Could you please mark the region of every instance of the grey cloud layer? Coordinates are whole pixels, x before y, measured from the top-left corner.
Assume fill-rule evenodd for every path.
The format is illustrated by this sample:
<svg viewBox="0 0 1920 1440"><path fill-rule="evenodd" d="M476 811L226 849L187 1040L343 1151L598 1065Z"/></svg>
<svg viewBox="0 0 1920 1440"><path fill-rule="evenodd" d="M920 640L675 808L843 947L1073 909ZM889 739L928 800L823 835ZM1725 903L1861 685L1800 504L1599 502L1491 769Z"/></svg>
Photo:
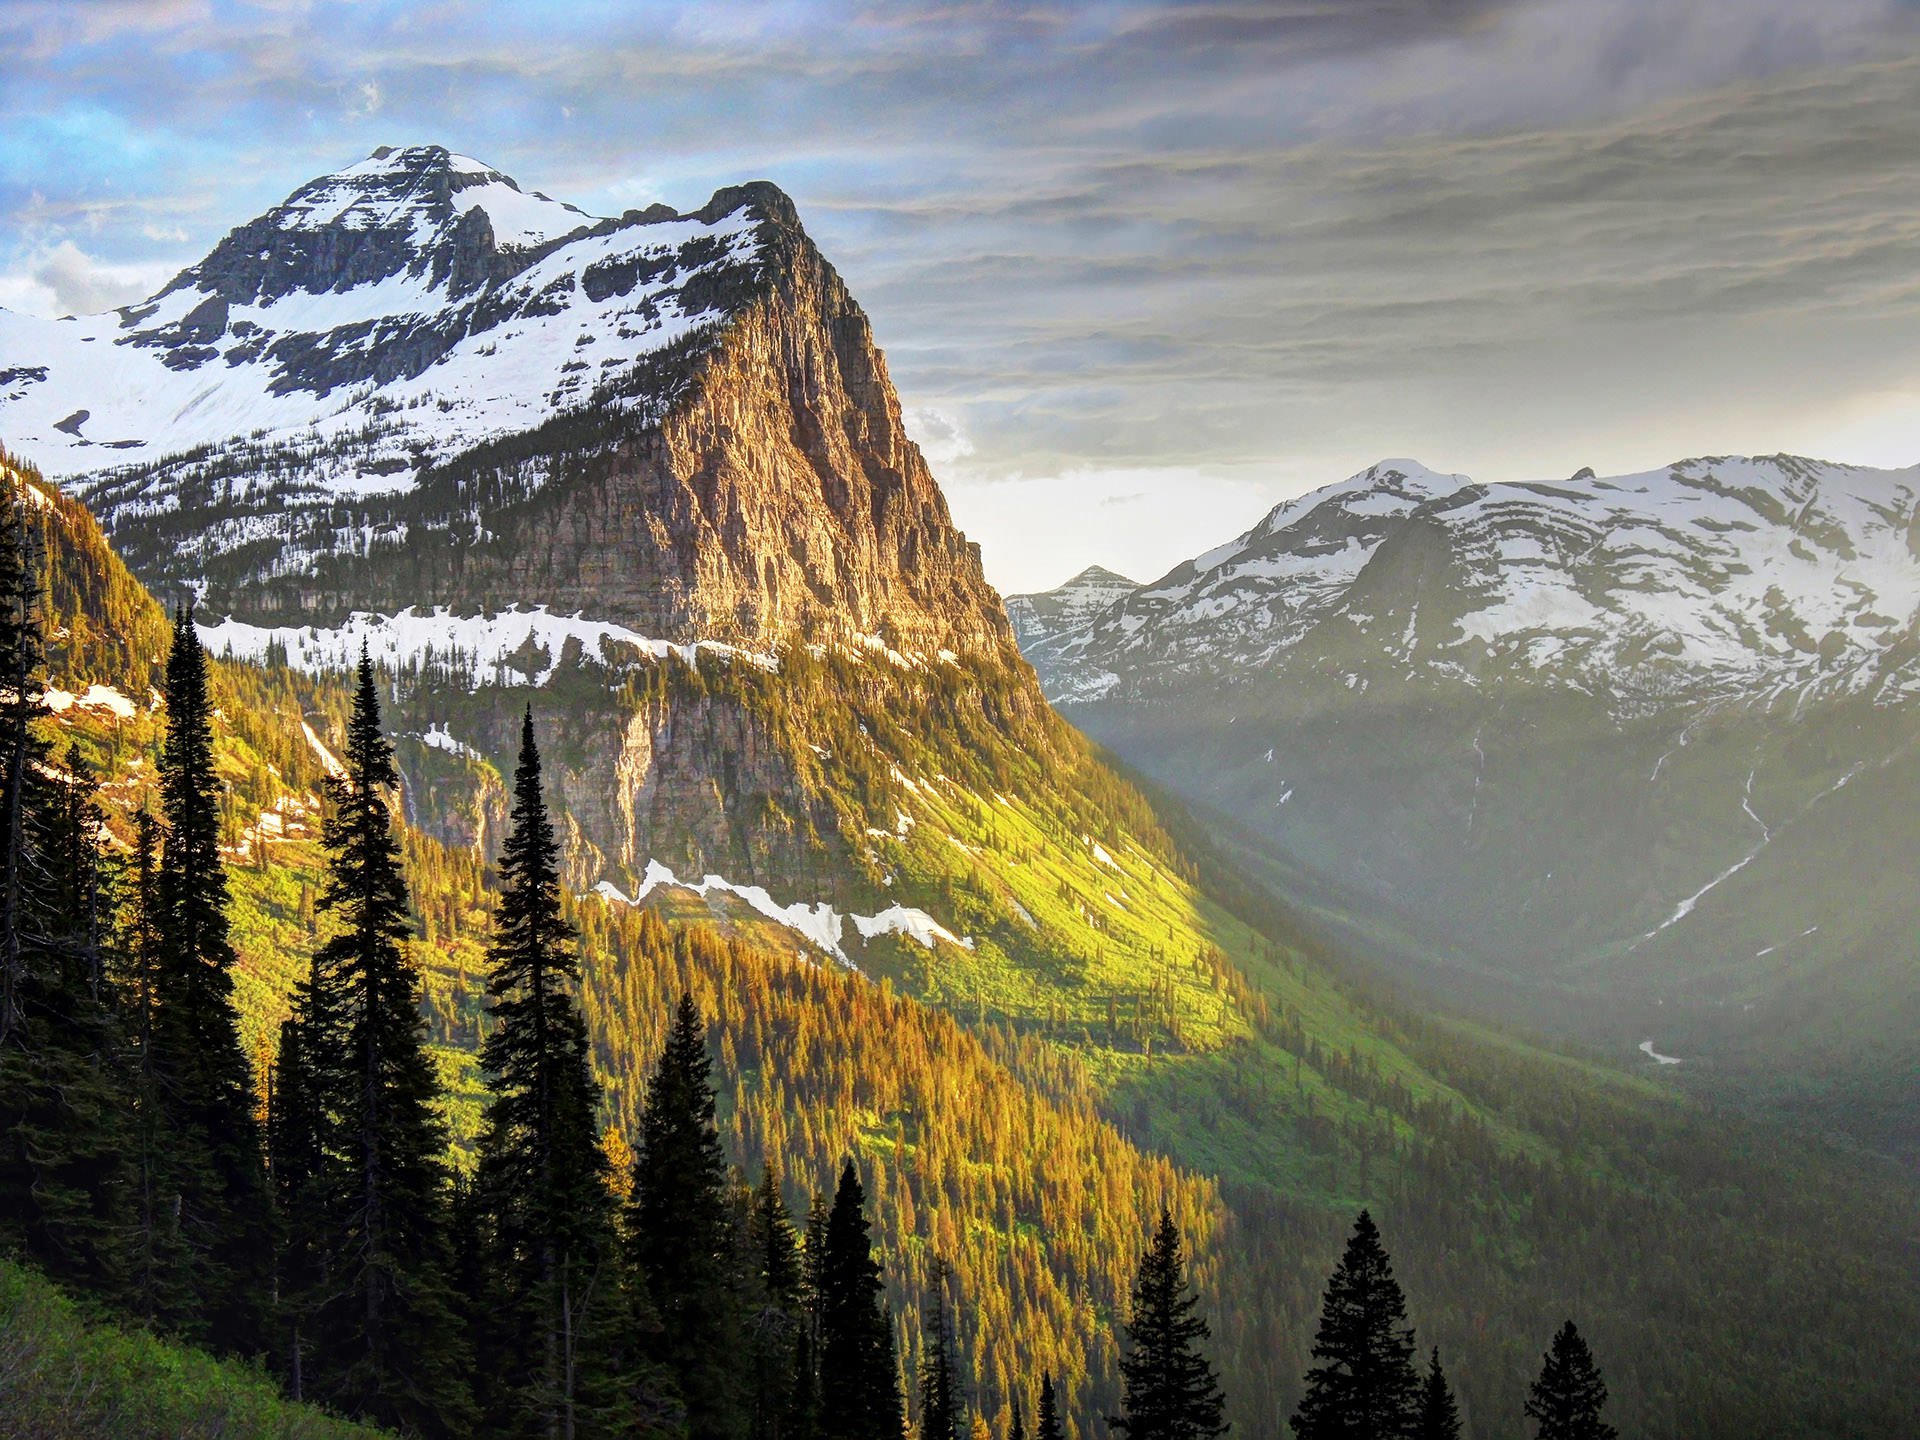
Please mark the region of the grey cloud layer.
<svg viewBox="0 0 1920 1440"><path fill-rule="evenodd" d="M684 205L751 173L782 181L871 310L908 402L960 483L1126 467L1165 474L1415 451L1446 467L1500 469L1623 432L1731 434L1750 416L1898 383L1920 371L1913 326L1920 219L1920 8L1890 0L1278 0L1274 3L1004 3L527 7L463 4L60 4L0 2L0 44L32 59L0 96L0 283L74 298L122 295L137 267L184 262L302 180L387 142L438 139L503 166L528 184L605 211L657 197ZM1152 524L1153 503L1116 507Z"/></svg>

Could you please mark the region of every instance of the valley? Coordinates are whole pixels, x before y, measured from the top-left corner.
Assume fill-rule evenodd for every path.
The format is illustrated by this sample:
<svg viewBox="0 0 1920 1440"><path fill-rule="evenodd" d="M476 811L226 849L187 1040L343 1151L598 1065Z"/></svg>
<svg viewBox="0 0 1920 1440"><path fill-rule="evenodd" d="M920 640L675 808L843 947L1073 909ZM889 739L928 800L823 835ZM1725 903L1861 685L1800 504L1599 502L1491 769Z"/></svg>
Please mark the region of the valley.
<svg viewBox="0 0 1920 1440"><path fill-rule="evenodd" d="M119 846L151 797L169 606L186 606L211 659L223 858L233 894L239 1034L264 1089L281 1023L322 936L322 781L347 750L348 672L367 653L402 773L397 805L429 1035L457 1167L470 1163L480 1130L487 941L522 717L539 733L609 1150L631 1147L679 995L709 1021L725 1157L750 1179L775 1162L800 1213L848 1155L861 1161L909 1373L926 1354L916 1303L941 1255L965 1285L969 1385L997 1433L1037 1367L1068 1382L1068 1435L1098 1436L1119 1400L1120 1334L1131 1268L1163 1203L1190 1239L1237 1434L1278 1435L1298 1398L1323 1278L1360 1206L1385 1228L1427 1341L1442 1344L1477 1436L1513 1436L1541 1344L1572 1308L1605 1355L1619 1421L1635 1435L1897 1433L1913 1401L1888 1380L1916 1363L1912 1175L1857 1144L1812 1140L1690 1089L1694 1072L1769 1064L1776 1038L1794 1036L1781 1102L1819 1113L1847 1076L1894 1075L1864 1141L1898 1131L1904 1049L1902 967L1899 824L1910 776L1905 480L1821 475L1800 462L1676 469L1677 480L1537 487L1511 498L1409 466L1384 466L1146 587L1091 571L1050 604L1001 603L909 434L867 317L772 185L729 187L697 210L592 218L443 148L386 151L301 187L144 304L69 323L0 315L0 420L11 486L45 546L54 734L96 770ZM1710 620L1652 601L1656 573L1714 597ZM1765 573L1745 574L1727 536L1764 516ZM1635 996L1588 1029L1571 1020L1599 988Z"/></svg>

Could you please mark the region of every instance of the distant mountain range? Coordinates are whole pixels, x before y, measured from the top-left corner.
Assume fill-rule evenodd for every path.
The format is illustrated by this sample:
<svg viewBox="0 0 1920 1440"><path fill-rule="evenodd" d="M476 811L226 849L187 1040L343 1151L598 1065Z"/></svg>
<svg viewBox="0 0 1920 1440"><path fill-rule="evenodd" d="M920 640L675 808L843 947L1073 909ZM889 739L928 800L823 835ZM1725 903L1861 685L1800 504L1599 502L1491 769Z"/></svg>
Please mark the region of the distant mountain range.
<svg viewBox="0 0 1920 1440"><path fill-rule="evenodd" d="M1397 919L1429 980L1626 1050L1655 1034L1661 1050L1808 1104L1902 1146L1920 1145L1920 1099L1899 1079L1920 1057L1920 885L1920 470L1879 471L1786 457L1695 459L1642 475L1485 485L1397 460L1279 506L1250 531L1081 617L1021 634L1049 695L1081 726L1155 777L1238 818L1298 874L1292 883ZM1015 613L1061 614L1048 597L1015 597Z"/></svg>

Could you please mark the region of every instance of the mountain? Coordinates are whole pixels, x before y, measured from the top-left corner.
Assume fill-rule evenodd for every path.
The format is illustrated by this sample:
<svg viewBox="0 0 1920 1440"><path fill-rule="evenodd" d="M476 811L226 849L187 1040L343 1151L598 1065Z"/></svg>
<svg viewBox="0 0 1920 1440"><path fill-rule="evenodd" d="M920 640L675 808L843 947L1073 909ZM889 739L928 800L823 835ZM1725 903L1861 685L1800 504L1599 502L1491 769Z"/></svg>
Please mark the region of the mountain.
<svg viewBox="0 0 1920 1440"><path fill-rule="evenodd" d="M1330 888L1417 937L1428 977L1512 1013L1549 1020L1626 1055L1652 1035L1660 1052L1904 1149L1920 1146L1920 1118L1896 1076L1913 1072L1920 977L1913 964L1920 739L1920 470L1878 471L1782 457L1695 459L1642 475L1486 485L1396 460L1277 507L1254 529L1125 597L1073 630L1027 644L1049 693L1079 725L1154 776L1240 820L1293 873L1295 889Z"/></svg>
<svg viewBox="0 0 1920 1440"><path fill-rule="evenodd" d="M1002 612L911 441L865 317L801 229L789 199L764 182L724 190L686 217L655 208L599 222L436 146L391 150L309 184L226 239L147 302L84 320L6 316L0 327L0 425L45 471L83 494L135 568L168 593L194 592L208 612L255 624L343 622L358 608L386 627L408 606L491 616L516 604L589 617L654 640L720 640L762 650L796 637L875 642L918 653L990 651L1007 635ZM488 650L501 636L441 627L429 639ZM592 653L601 632L575 627Z"/></svg>
<svg viewBox="0 0 1920 1440"><path fill-rule="evenodd" d="M1095 564L1050 591L1006 597L1005 605L1018 645L1027 650L1058 634L1076 628L1104 608L1138 588L1138 583Z"/></svg>
<svg viewBox="0 0 1920 1440"><path fill-rule="evenodd" d="M1275 1434L1297 1394L1324 1277L1359 1206L1380 1216L1421 1323L1488 1435L1518 1434L1517 1397L1571 1302L1604 1354L1620 1417L1647 1436L1896 1431L1912 1410L1905 1391L1858 1378L1908 1373L1920 1325L1904 1239L1911 1185L1875 1162L1706 1109L1644 1070L1545 1047L1382 992L1317 911L1276 905L1223 829L1141 791L1052 710L909 438L867 321L771 186L726 191L694 216L631 216L484 253L457 296L448 227L498 228L481 194L523 193L476 164L420 149L318 182L237 234L283 304L313 307L263 351L203 361L208 405L350 405L367 384L434 400L368 409L346 436L249 419L152 456L77 442L138 431L32 429L34 414L84 408L93 366L64 366L47 337L88 328L129 373L154 361L121 320L0 321L0 365L48 378L10 384L0 427L21 423L71 494L24 474L50 558L59 728L104 775L118 825L143 800L160 722L148 687L163 597L197 594L214 684L243 1037L261 1059L317 937L319 788L346 718L339 674L365 641L384 669L383 721L396 737L428 1021L459 1153L474 1136L492 860L521 714L533 709L582 941L583 999L613 1131L628 1136L673 996L690 992L712 1021L722 1135L736 1164L782 1163L798 1201L849 1153L865 1165L910 1371L921 1343L914 1311L936 1252L950 1256L966 1290L976 1388L1001 1409L1038 1364L1070 1377L1075 1434L1117 1405L1117 1321L1148 1222L1166 1202L1191 1240L1237 1425ZM630 247L729 223L753 248L659 272L658 313L703 316L675 346L621 350L606 395L533 402L517 384L557 344L613 347L619 330L585 320L594 242ZM513 306L549 262L556 279L459 362L497 388L454 392L452 362L402 378L445 306ZM331 399L271 384L293 333L371 370ZM369 471L403 426L419 467ZM374 328L328 327L328 304L381 309ZM175 283L210 295L209 260ZM709 261L727 272L703 293L689 276ZM421 218L386 225L417 194Z"/></svg>

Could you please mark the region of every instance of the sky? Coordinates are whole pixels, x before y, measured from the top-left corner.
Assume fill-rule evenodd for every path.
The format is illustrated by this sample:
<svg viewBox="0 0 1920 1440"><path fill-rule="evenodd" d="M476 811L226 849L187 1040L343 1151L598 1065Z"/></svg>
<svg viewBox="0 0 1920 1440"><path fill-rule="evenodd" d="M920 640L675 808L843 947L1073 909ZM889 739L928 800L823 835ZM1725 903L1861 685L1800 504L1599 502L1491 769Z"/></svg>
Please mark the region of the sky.
<svg viewBox="0 0 1920 1440"><path fill-rule="evenodd" d="M139 300L300 184L388 144L441 143L598 214L660 201L691 210L721 184L774 179L869 313L917 437L995 583L1008 592L1047 587L1096 561L1144 580L1247 528L1275 503L1397 455L1492 482L1650 469L1690 455L1787 451L1867 464L1920 464L1920 5L1911 0L1290 0L1231 3L760 0L680 6L601 0L554 4L151 0L0 0L0 306L53 315Z"/></svg>

